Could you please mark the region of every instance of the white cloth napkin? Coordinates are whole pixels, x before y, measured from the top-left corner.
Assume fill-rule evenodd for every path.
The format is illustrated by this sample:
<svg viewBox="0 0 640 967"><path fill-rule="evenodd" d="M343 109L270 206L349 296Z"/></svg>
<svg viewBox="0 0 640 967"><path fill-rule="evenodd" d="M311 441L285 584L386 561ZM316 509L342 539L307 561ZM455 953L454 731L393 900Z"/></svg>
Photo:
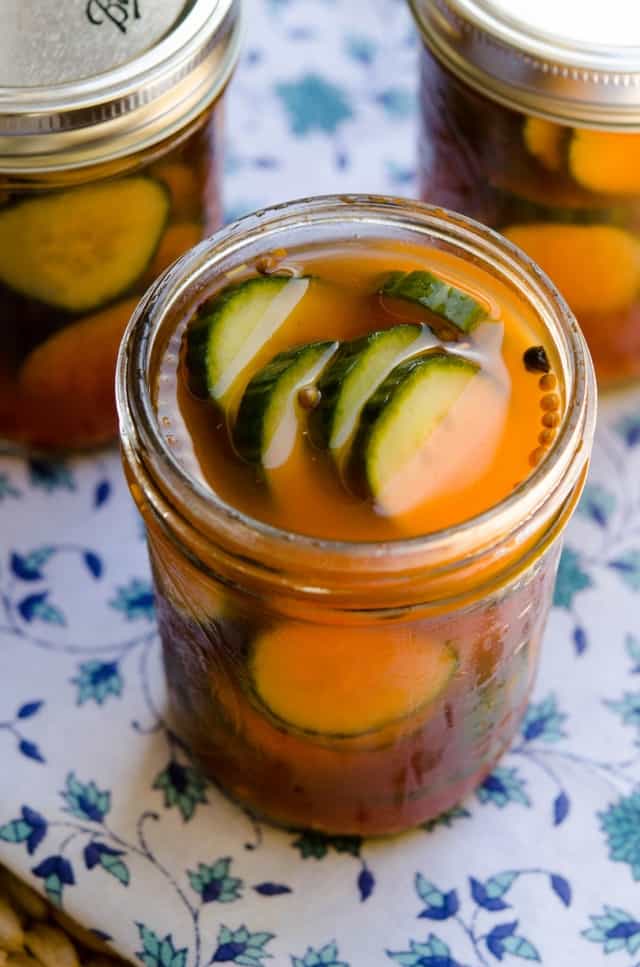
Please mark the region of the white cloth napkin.
<svg viewBox="0 0 640 967"><path fill-rule="evenodd" d="M477 793L437 825L383 843L280 832L256 823L201 779L168 728L143 533L113 453L60 465L0 460L0 859L129 957L150 967L201 967L212 962L258 967L384 967L473 967L538 960L549 967L595 967L610 952L612 967L634 967L640 953L640 393L631 391L605 404L591 478L577 517L569 529L535 697L513 748ZM228 101L227 211L230 216L285 197L326 191L367 190L412 193L416 38L402 0L253 0L247 3L247 46Z"/></svg>

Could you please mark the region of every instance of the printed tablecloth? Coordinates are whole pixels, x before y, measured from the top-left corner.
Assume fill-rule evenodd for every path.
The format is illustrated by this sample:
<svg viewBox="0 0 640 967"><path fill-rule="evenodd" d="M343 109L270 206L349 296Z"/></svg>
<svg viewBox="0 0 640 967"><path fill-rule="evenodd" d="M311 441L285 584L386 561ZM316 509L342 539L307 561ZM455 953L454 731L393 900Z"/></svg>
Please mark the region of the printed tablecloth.
<svg viewBox="0 0 640 967"><path fill-rule="evenodd" d="M129 957L150 967L199 967L211 963L273 967L469 967L535 961L554 967L602 965L635 967L640 959L640 391L631 391L604 402L590 483L567 537L535 696L512 749L474 796L435 824L386 842L276 831L255 822L203 780L168 725L142 526L126 492L116 451L64 464L0 460L0 859ZM358 190L413 192L417 39L403 1L393 0L248 0L246 49L228 98L227 216L269 203L314 192Z"/></svg>

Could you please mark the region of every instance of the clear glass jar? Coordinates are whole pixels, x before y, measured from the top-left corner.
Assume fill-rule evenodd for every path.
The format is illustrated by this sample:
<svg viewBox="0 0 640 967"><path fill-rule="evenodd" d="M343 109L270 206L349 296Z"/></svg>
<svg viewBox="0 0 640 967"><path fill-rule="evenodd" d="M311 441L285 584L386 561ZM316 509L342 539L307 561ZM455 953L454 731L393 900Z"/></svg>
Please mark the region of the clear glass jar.
<svg viewBox="0 0 640 967"><path fill-rule="evenodd" d="M277 823L339 833L380 834L405 829L448 809L479 783L510 742L524 711L535 674L538 651L552 597L561 534L580 495L591 449L595 415L595 382L591 362L578 326L556 290L523 253L492 231L460 216L416 203L372 196L346 196L304 200L262 212L229 226L188 254L155 284L140 305L126 333L119 358L117 392L123 459L132 494L146 524L172 714L177 726L205 768L231 796ZM557 351L567 410L550 454L512 494L493 509L460 525L419 538L373 543L328 541L286 532L247 517L216 497L170 448L155 410L152 390L171 335L223 273L272 250L316 243L339 244L352 239L433 244L473 262L521 293L537 314ZM457 651L459 667L442 694L425 709L357 737L322 736L285 727L254 699L248 669L249 648L256 631L285 620L299 630L301 650L309 627L348 637L355 626L359 645L348 654L356 669L368 660L362 641L391 640L398 650L417 634L444 641Z"/></svg>
<svg viewBox="0 0 640 967"><path fill-rule="evenodd" d="M616 0L613 11L603 5L585 6L572 0L561 4L528 4L523 0L410 0L424 41L421 57L419 172L421 198L462 212L500 230L529 253L559 286L587 337L601 387L640 376L640 47L627 44L637 29L637 7L623 0Z"/></svg>
<svg viewBox="0 0 640 967"><path fill-rule="evenodd" d="M10 3L0 53L6 47L12 58L0 64L0 312L3 322L0 344L0 450L54 451L90 448L117 436L114 384L117 349L128 320L143 291L168 265L221 224L220 171L222 96L238 53L238 0L184 4L184 0L170 0L157 9L137 4ZM61 18L68 31L63 37L55 30ZM34 47L34 31L41 41Z"/></svg>

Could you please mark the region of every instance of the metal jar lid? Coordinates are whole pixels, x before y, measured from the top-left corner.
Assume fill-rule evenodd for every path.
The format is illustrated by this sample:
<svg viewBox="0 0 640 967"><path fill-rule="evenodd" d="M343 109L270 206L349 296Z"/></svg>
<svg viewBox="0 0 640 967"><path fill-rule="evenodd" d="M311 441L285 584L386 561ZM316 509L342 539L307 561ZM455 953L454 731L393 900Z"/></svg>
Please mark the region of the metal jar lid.
<svg viewBox="0 0 640 967"><path fill-rule="evenodd" d="M623 130L640 130L640 6L637 0L609 0L605 3L580 0L410 0L426 44L443 64L465 82L506 106L568 124Z"/></svg>
<svg viewBox="0 0 640 967"><path fill-rule="evenodd" d="M73 169L120 158L150 147L189 125L213 102L223 88L237 59L240 0L2 0L0 7L0 172L20 174Z"/></svg>

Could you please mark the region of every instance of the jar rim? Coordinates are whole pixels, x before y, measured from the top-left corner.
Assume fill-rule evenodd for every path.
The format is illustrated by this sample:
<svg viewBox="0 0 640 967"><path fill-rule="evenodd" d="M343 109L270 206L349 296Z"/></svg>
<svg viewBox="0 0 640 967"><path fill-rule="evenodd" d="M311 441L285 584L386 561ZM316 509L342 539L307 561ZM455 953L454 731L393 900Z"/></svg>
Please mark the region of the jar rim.
<svg viewBox="0 0 640 967"><path fill-rule="evenodd" d="M539 533L542 520L550 522L574 490L588 462L595 425L596 391L594 370L585 340L566 302L551 281L527 255L500 234L471 219L442 208L403 198L363 194L317 196L280 204L249 215L223 228L182 257L154 283L138 306L125 333L118 358L116 392L121 441L125 462L139 469L147 487L153 487L209 539L259 561L262 550L275 551L280 563L294 553L304 555L305 565L322 572L329 564L343 570L355 562L360 569L368 562L392 572L413 567L469 559L500 544L508 545L516 531L524 539ZM263 243L263 251L285 245L281 235L297 227L312 230L342 226L359 231L377 229L377 237L398 228L450 244L507 277L529 285L529 299L553 338L562 364L566 398L565 416L549 454L516 489L486 511L450 527L414 537L376 541L333 540L287 531L242 513L190 475L172 451L162 433L152 399L149 372L153 352L159 345L161 331L180 301L193 305L193 294L201 293L224 257L239 258L249 241Z"/></svg>
<svg viewBox="0 0 640 967"><path fill-rule="evenodd" d="M515 16L506 3L498 4L489 0L408 0L426 46L455 75L478 91L511 109L543 117L559 123L610 130L633 131L640 129L640 46L614 45L570 39L548 27L544 29Z"/></svg>

